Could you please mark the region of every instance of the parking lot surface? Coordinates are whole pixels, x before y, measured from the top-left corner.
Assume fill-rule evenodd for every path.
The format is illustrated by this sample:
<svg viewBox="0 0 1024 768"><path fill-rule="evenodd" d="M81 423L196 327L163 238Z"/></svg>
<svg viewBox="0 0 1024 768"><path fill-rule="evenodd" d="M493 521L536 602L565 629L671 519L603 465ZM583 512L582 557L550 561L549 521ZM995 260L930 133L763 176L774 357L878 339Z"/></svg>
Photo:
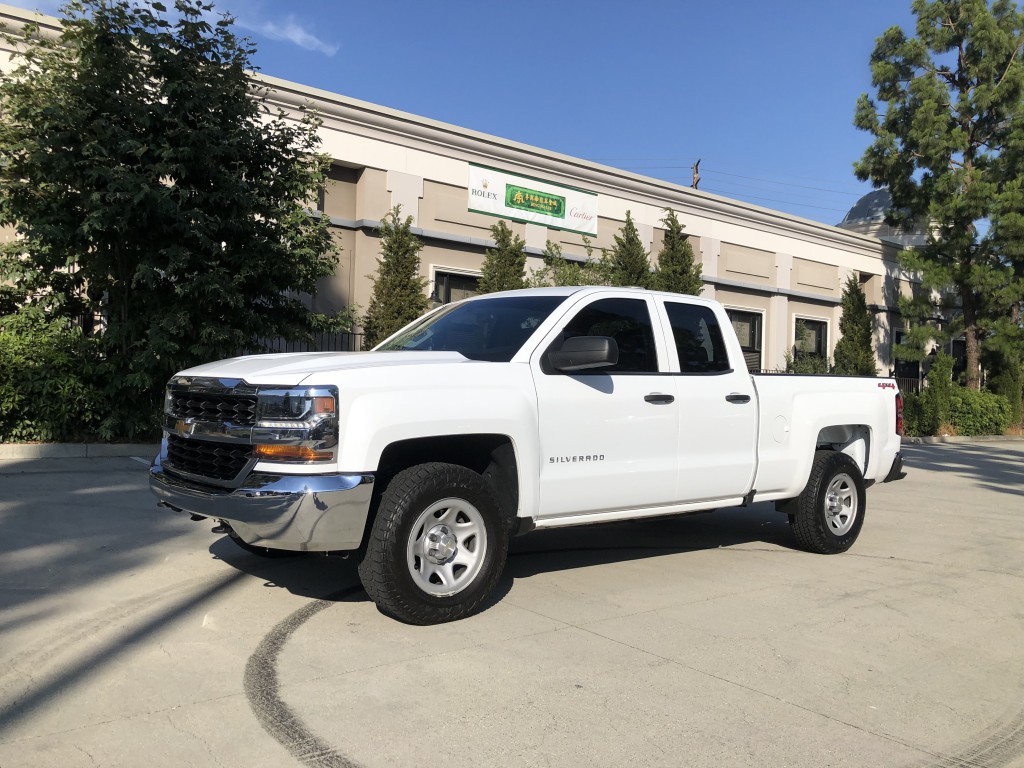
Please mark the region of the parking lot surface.
<svg viewBox="0 0 1024 768"><path fill-rule="evenodd" d="M851 552L831 557L797 551L785 518L766 504L693 516L535 533L515 540L503 582L488 610L468 620L434 627L409 627L382 616L362 593L352 561L311 556L268 561L243 551L202 523L157 508L146 486L146 458L0 461L0 766L428 766L1020 766L1024 764L1024 442L907 446L908 478L869 489L865 528Z"/></svg>

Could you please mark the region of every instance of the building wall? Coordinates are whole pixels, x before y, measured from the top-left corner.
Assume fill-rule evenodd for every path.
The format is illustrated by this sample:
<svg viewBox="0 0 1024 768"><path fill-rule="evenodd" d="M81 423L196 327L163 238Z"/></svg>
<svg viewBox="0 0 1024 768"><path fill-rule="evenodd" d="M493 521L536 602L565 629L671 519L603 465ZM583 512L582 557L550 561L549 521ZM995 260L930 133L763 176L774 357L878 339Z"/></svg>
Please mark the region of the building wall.
<svg viewBox="0 0 1024 768"><path fill-rule="evenodd" d="M471 163L596 194L597 232L590 239L594 249L610 248L629 211L654 262L664 236L662 221L667 207L675 210L703 267L704 294L738 310L756 311L763 319L762 368L782 368L786 351L792 350L795 318L806 316L826 320L830 352L838 337L839 300L846 275L857 273L876 309L879 368L886 372L892 365L888 352L897 294L908 280L896 264L897 246L870 235L856 233L504 139L259 74L255 81L270 89L267 101L297 116L301 108L311 103L322 118L322 147L335 161L320 207L331 220L340 249L335 277L323 281L311 304L326 311L369 304L379 248L378 223L395 205L413 219L414 230L424 241L420 271L433 295L439 273L478 274L496 218L469 210L469 171ZM558 243L567 257L582 259L586 256L583 235L538 224L511 220L511 228L527 242L528 270L539 268L546 241ZM0 6L0 19L10 22L38 17L8 6ZM44 22L58 30L56 19Z"/></svg>

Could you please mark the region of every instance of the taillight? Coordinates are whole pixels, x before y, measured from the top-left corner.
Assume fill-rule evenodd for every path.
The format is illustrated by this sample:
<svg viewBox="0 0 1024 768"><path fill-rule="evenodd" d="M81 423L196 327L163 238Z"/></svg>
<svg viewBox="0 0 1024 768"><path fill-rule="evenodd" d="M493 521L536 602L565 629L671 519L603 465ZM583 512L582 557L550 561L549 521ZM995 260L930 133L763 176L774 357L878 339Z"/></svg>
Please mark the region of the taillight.
<svg viewBox="0 0 1024 768"><path fill-rule="evenodd" d="M896 425L896 434L902 437L904 429L903 404L903 399L901 393L897 392L895 399L896 415L895 423Z"/></svg>

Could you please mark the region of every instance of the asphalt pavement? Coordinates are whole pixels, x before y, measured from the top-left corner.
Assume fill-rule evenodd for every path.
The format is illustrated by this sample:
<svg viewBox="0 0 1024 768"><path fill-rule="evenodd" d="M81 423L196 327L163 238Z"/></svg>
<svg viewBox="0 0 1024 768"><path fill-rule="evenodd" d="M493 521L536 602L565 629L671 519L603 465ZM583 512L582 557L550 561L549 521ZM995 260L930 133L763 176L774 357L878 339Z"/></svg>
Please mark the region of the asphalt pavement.
<svg viewBox="0 0 1024 768"><path fill-rule="evenodd" d="M382 616L360 589L353 561L312 556L267 560L245 552L210 527L156 507L146 485L147 457L0 460L0 767L146 766L447 766L862 766L1024 767L1024 442L907 446L907 479L869 489L865 527L853 550L833 557L797 551L785 518L766 504L676 518L533 533L514 541L504 579L490 607L474 618L435 627L409 627Z"/></svg>

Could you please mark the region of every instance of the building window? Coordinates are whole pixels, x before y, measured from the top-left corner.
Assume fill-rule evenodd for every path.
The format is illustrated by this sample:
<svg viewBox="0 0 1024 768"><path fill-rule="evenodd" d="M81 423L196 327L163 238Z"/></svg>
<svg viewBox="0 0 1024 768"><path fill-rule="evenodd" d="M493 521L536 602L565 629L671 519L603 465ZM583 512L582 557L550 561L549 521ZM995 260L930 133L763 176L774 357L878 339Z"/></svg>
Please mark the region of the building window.
<svg viewBox="0 0 1024 768"><path fill-rule="evenodd" d="M757 372L762 369L762 339L763 317L761 313L740 310L728 309L726 311L740 344L748 371Z"/></svg>
<svg viewBox="0 0 1024 768"><path fill-rule="evenodd" d="M436 271L434 277L434 291L431 299L438 304L447 304L471 297L476 294L479 282L479 276L450 272Z"/></svg>
<svg viewBox="0 0 1024 768"><path fill-rule="evenodd" d="M795 323L794 354L795 358L810 357L827 358L827 322L825 321L797 318Z"/></svg>

